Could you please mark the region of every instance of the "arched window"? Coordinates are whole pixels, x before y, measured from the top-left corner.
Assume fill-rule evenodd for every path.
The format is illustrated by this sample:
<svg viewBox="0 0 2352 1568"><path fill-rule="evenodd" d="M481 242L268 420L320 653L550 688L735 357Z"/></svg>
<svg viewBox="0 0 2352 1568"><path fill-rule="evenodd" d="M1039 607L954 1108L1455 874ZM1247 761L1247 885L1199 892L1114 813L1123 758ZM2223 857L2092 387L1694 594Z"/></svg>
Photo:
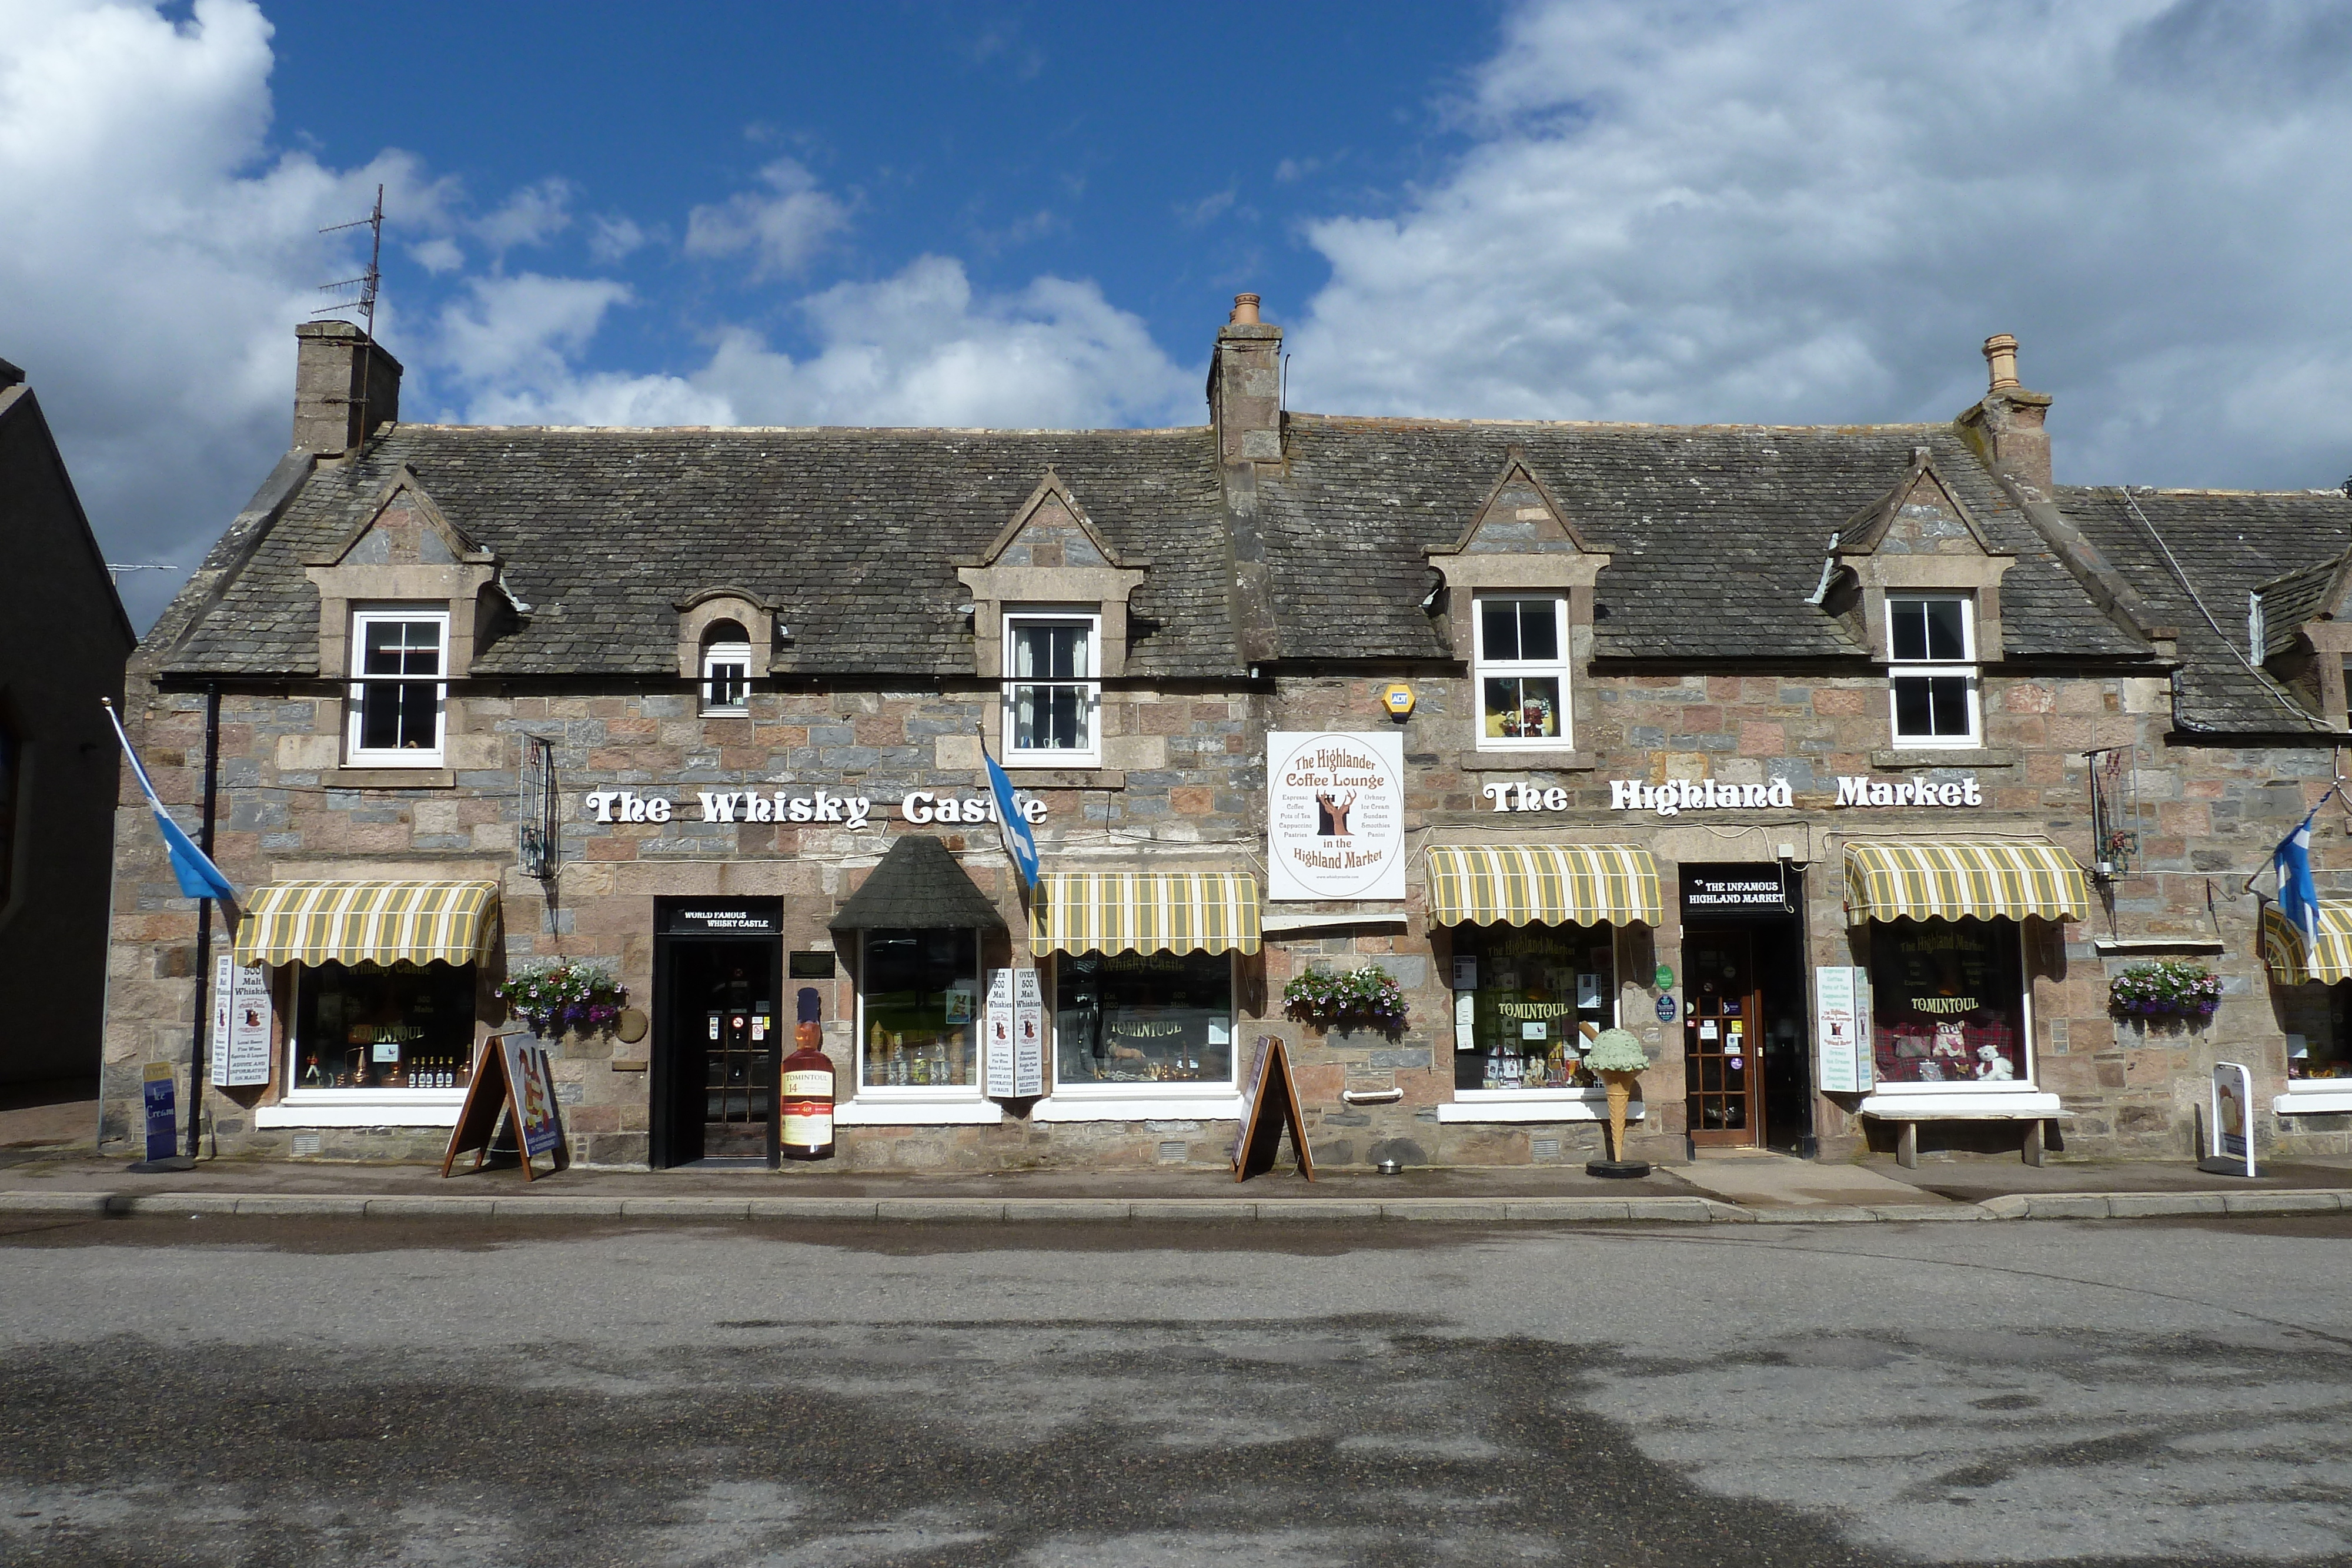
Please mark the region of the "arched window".
<svg viewBox="0 0 2352 1568"><path fill-rule="evenodd" d="M719 620L709 623L702 632L701 679L702 708L705 713L729 715L746 713L752 650L743 624L734 620Z"/></svg>

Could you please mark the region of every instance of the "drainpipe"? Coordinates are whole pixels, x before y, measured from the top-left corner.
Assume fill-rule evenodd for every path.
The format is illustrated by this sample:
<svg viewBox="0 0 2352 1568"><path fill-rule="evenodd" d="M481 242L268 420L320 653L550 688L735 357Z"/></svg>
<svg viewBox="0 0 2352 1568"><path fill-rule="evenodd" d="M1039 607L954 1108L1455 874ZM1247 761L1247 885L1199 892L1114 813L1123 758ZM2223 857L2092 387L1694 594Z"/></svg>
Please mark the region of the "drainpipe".
<svg viewBox="0 0 2352 1568"><path fill-rule="evenodd" d="M195 965L194 1021L193 1030L186 1156L191 1162L198 1157L205 1071L206 1036L211 1016L211 932L214 900L200 899ZM199 846L209 860L214 852L217 779L220 693L217 682L208 682L205 690L205 767Z"/></svg>

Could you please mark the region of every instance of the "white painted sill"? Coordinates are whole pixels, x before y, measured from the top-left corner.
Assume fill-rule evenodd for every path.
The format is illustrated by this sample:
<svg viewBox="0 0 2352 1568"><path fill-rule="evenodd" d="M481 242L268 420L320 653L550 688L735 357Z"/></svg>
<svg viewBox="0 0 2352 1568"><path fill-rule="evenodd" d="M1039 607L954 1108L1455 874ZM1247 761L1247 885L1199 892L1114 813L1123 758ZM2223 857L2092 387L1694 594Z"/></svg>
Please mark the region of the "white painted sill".
<svg viewBox="0 0 2352 1568"><path fill-rule="evenodd" d="M1437 1109L1440 1124L1580 1122L1604 1122L1609 1119L1606 1089L1569 1089L1523 1090L1457 1090L1452 1101L1440 1103ZM1629 1103L1625 1115L1630 1122L1645 1119L1645 1102L1636 1097Z"/></svg>
<svg viewBox="0 0 2352 1568"><path fill-rule="evenodd" d="M928 1098L868 1090L851 1100L836 1103L834 1120L838 1126L997 1125L1004 1119L1002 1106L970 1091L950 1098Z"/></svg>
<svg viewBox="0 0 2352 1568"><path fill-rule="evenodd" d="M1885 1085L1863 1099L1856 1110L1859 1114L1893 1120L2051 1119L2065 1115L2057 1095L2037 1090L2030 1082L1965 1085L1953 1083Z"/></svg>
<svg viewBox="0 0 2352 1568"><path fill-rule="evenodd" d="M1157 1092L1131 1092L1114 1094L1063 1092L1037 1101L1031 1109L1031 1120L1049 1123L1238 1120L1244 1109L1243 1096L1227 1086L1217 1085L1206 1091L1172 1089Z"/></svg>
<svg viewBox="0 0 2352 1568"><path fill-rule="evenodd" d="M464 1088L421 1090L388 1088L352 1090L292 1090L278 1103L257 1106L253 1110L253 1125L257 1129L356 1127L455 1127L467 1092Z"/></svg>
<svg viewBox="0 0 2352 1568"><path fill-rule="evenodd" d="M2352 1082L2340 1087L2307 1088L2290 1087L2288 1092L2273 1098L2273 1106L2274 1114L2288 1115L2326 1114L2352 1112Z"/></svg>

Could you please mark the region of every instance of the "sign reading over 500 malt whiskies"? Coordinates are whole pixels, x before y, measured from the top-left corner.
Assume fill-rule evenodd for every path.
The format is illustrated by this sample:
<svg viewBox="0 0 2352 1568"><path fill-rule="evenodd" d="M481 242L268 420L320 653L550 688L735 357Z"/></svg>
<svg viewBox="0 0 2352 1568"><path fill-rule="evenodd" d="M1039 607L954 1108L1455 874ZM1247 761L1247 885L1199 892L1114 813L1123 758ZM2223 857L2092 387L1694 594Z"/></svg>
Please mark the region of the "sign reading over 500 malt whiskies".
<svg viewBox="0 0 2352 1568"><path fill-rule="evenodd" d="M1283 900L1402 899L1405 891L1405 823L1402 737L1394 734L1272 732L1267 738L1269 896Z"/></svg>

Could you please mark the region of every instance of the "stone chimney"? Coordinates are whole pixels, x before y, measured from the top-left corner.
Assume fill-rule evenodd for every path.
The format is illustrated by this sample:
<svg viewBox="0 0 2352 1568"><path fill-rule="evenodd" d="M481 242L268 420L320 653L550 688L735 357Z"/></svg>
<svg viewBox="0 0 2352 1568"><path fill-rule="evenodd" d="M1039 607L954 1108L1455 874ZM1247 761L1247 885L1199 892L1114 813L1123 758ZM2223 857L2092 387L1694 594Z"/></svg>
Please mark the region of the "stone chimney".
<svg viewBox="0 0 2352 1568"><path fill-rule="evenodd" d="M397 421L401 364L355 326L339 319L302 324L298 329L298 361L291 450L335 456L354 450L381 425Z"/></svg>
<svg viewBox="0 0 2352 1568"><path fill-rule="evenodd" d="M1220 461L1225 464L1281 461L1281 329L1260 321L1260 296L1247 292L1235 297L1231 317L1218 335L1207 388L1212 423L1217 428Z"/></svg>
<svg viewBox="0 0 2352 1568"><path fill-rule="evenodd" d="M2052 397L2022 388L2017 374L2017 340L2005 332L1985 340L1982 350L1988 366L1989 390L1981 401L1958 417L1957 426L1980 459L1990 467L2007 476L2034 500L2048 500L2053 493L2052 452L2045 420Z"/></svg>

